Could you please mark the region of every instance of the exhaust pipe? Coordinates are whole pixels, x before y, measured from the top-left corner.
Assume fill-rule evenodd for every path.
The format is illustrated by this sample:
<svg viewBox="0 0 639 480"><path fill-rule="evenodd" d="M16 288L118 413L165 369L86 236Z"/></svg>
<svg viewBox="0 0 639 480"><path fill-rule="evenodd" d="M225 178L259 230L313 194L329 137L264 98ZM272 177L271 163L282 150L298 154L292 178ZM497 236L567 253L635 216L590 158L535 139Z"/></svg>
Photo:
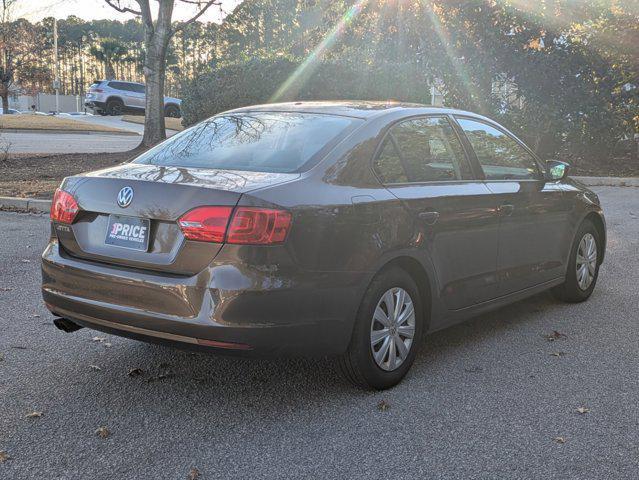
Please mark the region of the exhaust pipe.
<svg viewBox="0 0 639 480"><path fill-rule="evenodd" d="M67 319L63 318L57 318L53 320L54 325L60 330L67 333L71 333L81 329L85 327L83 327Z"/></svg>

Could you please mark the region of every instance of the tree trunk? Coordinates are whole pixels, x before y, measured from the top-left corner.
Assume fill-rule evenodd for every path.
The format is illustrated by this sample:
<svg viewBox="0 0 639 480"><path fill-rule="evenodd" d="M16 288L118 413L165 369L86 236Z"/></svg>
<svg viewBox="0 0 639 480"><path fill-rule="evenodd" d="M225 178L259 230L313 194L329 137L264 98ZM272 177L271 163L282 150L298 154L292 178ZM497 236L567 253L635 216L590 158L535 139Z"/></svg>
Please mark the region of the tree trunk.
<svg viewBox="0 0 639 480"><path fill-rule="evenodd" d="M8 114L9 104L8 100L9 92L8 85L2 84L0 84L0 97L2 101L2 104L3 114Z"/></svg>
<svg viewBox="0 0 639 480"><path fill-rule="evenodd" d="M145 125L144 134L142 142L146 147L150 147L166 139L165 124L163 107L164 101L163 97L164 85L164 59L158 56L154 56L147 54L147 58L144 69L146 88L145 115Z"/></svg>

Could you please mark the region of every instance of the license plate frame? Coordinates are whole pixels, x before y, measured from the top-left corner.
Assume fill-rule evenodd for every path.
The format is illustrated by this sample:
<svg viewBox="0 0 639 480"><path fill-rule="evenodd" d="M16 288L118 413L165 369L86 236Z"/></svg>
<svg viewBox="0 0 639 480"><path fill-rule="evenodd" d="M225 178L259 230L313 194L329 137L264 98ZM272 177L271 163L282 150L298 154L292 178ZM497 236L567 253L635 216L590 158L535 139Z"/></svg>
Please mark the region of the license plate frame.
<svg viewBox="0 0 639 480"><path fill-rule="evenodd" d="M106 245L138 251L147 252L149 247L150 231L150 220L145 218L136 217L111 214L108 219L106 233L104 243Z"/></svg>

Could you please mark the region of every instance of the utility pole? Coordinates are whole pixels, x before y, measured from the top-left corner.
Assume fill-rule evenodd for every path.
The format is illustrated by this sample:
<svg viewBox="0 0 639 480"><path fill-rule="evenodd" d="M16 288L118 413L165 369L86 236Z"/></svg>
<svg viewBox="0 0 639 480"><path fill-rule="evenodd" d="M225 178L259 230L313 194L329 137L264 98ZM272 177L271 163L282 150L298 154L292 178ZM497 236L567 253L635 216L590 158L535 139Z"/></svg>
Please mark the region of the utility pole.
<svg viewBox="0 0 639 480"><path fill-rule="evenodd" d="M54 82L53 86L55 90L55 113L58 114L59 112L59 97L60 81L59 77L58 40L57 23L57 19L54 18L54 67L55 75Z"/></svg>

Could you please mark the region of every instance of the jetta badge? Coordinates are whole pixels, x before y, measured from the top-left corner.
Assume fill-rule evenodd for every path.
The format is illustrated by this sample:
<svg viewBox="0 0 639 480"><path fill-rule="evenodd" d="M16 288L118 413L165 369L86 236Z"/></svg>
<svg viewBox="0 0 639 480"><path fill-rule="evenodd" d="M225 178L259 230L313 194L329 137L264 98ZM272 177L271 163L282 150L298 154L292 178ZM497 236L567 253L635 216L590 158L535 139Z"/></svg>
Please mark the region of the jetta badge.
<svg viewBox="0 0 639 480"><path fill-rule="evenodd" d="M131 204L133 197L134 192L132 188L127 186L121 189L118 194L117 199L117 204L122 208L126 208Z"/></svg>

